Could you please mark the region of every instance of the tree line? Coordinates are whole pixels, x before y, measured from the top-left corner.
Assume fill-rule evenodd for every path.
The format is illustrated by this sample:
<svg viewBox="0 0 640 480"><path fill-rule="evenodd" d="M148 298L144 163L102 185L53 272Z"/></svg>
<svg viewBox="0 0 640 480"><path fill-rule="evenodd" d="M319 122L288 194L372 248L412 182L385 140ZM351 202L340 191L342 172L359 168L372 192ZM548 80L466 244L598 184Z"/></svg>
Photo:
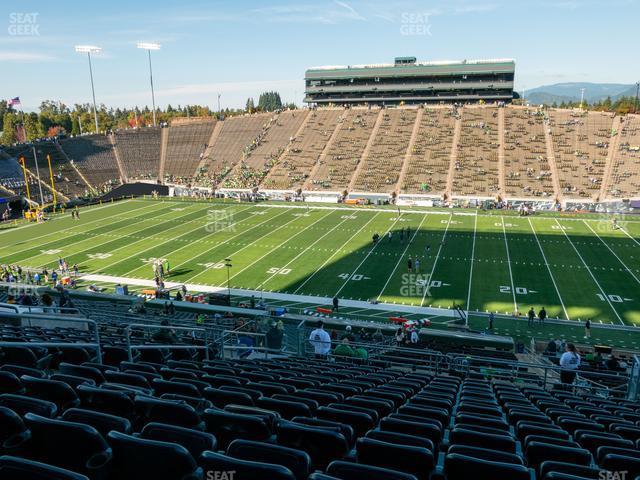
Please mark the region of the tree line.
<svg viewBox="0 0 640 480"><path fill-rule="evenodd" d="M74 136L85 133L96 133L93 106L88 103L69 106L59 101L47 100L41 103L37 112L22 112L14 107L8 106L6 100L0 100L0 145L11 145L24 141L30 142L39 139L64 135ZM224 109L220 112L213 112L208 106L198 105L173 106L169 104L165 109L156 109L157 124L162 124L175 118L198 117L226 117L259 111L273 111L282 107L279 94L275 92L266 92L260 95L258 107L243 109ZM149 108L109 108L102 104L97 109L99 129L101 133L120 129L149 126L153 124L153 111ZM280 102L280 107L272 108ZM288 105L294 109L296 105Z"/></svg>

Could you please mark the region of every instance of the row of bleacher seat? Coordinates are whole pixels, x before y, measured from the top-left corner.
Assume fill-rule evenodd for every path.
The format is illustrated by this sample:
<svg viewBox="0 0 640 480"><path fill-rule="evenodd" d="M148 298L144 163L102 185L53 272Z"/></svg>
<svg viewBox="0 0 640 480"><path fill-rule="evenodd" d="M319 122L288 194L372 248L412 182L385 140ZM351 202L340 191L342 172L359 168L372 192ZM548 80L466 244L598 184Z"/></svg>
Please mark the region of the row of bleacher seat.
<svg viewBox="0 0 640 480"><path fill-rule="evenodd" d="M87 135L72 138L61 141L61 146L68 156L87 179L92 186L100 191L121 184L121 177L112 145L107 135Z"/></svg>
<svg viewBox="0 0 640 480"><path fill-rule="evenodd" d="M544 127L545 129L543 112L533 109L504 109L504 135L505 193L508 198L553 197L554 189L551 174L551 168L548 162Z"/></svg>
<svg viewBox="0 0 640 480"><path fill-rule="evenodd" d="M495 197L499 190L498 151L499 146L498 127L498 109L491 107L471 108L461 108L461 129L457 149L457 153L452 190L452 194L460 196L479 195L487 197Z"/></svg>
<svg viewBox="0 0 640 480"><path fill-rule="evenodd" d="M320 190L341 191L348 188L352 177L361 159L362 154L370 137L379 113L378 109L362 109L355 108L346 110L339 118L340 128L334 140L320 160L320 166L307 184L307 190Z"/></svg>
<svg viewBox="0 0 640 480"><path fill-rule="evenodd" d="M552 137L558 177L563 194L575 198L598 198L603 180L609 145L611 140L613 116L609 113L560 110L550 110L549 115L549 122L548 127Z"/></svg>
<svg viewBox="0 0 640 480"><path fill-rule="evenodd" d="M207 146L215 125L215 119L169 126L165 168L166 179L179 184L234 188L298 189L341 191L353 183L356 190L386 193L395 187L404 163L408 162L402 185L397 185L399 193L443 194L447 189L452 156L456 158L452 181L452 195L494 197L500 189L500 175L504 176L504 194L509 198L548 198L553 195L554 183L549 158L553 155L561 194L570 199L633 198L638 190L637 170L640 147L640 121L636 115L622 116L619 131L613 131L614 115L604 112L483 105L459 107L424 107L413 146L408 150L417 112L415 107L389 109L384 112L375 139L370 137L380 110L357 108L284 111L276 114L255 114L225 119L212 146ZM130 179L157 179L160 172L161 128L148 127L117 131L113 135L115 150L109 136L91 135L60 140L61 151L53 141L37 142L39 167L47 169L46 154L51 156L58 191L69 197L83 196L88 188L82 177L100 192L119 185L122 176L114 153L119 153L124 176ZM2 173L6 169L0 165L0 182L9 189L24 191L22 172ZM35 168L29 144L3 148L4 161L24 153L29 169ZM452 144L457 117L461 124L458 145ZM499 169L500 148L504 155L504 172ZM607 185L603 198L599 198L604 181ZM82 176L77 173L66 157L72 160ZM504 122L499 122L499 112L503 112ZM499 142L502 127L504 146ZM335 138L328 142L337 127Z"/></svg>
<svg viewBox="0 0 640 480"><path fill-rule="evenodd" d="M160 156L161 146L161 127L144 127L142 128L122 130L114 132L115 144L120 156L127 179L131 181L136 179L157 180L159 173Z"/></svg>
<svg viewBox="0 0 640 480"><path fill-rule="evenodd" d="M382 119L376 136L372 143L370 149L363 159L363 164L353 186L354 190L362 192L387 192L397 184L416 120L417 109L390 109L382 111Z"/></svg>
<svg viewBox="0 0 640 480"><path fill-rule="evenodd" d="M307 116L303 129L298 135L290 141L284 153L265 178L262 184L262 188L277 189L294 189L301 188L307 181L313 169L318 164L321 155L338 124L342 110L329 108L310 111Z"/></svg>
<svg viewBox="0 0 640 480"><path fill-rule="evenodd" d="M532 385L492 380L487 372L461 377L379 363L354 364L299 357L256 360L174 357L178 350L160 348L153 361L141 357L131 361L112 355L99 364L83 355L59 354L58 348L44 351L17 340L87 341L91 334L59 328L12 327L4 325L1 334L4 341L12 339L17 345L0 349L0 477L6 478L156 478L179 479L206 478L207 472L236 471L235 478L268 478L288 480L362 479L441 480L508 478L518 480L599 479L604 471L627 471L630 479L640 475L640 403L560 390L548 391ZM19 349L32 351L33 357L16 355ZM49 477L34 477L37 472L49 471Z"/></svg>
<svg viewBox="0 0 640 480"><path fill-rule="evenodd" d="M440 194L446 191L447 179L450 167L455 125L457 114L455 109L449 107L445 108L424 108L418 133L408 160L407 172L404 179L404 184L399 187L403 193Z"/></svg>

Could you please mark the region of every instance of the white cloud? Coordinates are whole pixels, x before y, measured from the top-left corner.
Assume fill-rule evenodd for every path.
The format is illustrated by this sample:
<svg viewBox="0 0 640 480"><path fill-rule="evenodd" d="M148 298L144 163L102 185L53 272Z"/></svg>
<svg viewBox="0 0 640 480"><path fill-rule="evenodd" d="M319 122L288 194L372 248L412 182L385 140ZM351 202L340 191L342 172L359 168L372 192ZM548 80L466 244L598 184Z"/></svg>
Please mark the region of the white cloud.
<svg viewBox="0 0 640 480"><path fill-rule="evenodd" d="M0 62L14 62L27 63L50 62L58 60L56 57L44 54L28 52L4 51L0 51Z"/></svg>

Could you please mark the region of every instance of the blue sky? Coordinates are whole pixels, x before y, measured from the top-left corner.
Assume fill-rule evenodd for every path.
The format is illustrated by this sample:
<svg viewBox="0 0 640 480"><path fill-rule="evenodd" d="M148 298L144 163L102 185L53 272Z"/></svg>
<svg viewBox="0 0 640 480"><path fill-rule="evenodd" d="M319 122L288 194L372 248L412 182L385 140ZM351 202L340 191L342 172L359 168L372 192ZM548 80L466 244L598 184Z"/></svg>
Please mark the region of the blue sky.
<svg viewBox="0 0 640 480"><path fill-rule="evenodd" d="M223 107L242 107L249 96L257 97L264 90L279 90L284 100L302 103L304 70L309 66L391 62L395 56L415 56L420 60L452 60L486 58L515 58L517 90L567 81L633 83L640 80L640 64L638 60L640 0L443 0L431 1L385 0L212 1L118 0L78 2L26 1L0 3L0 98L20 96L25 110L35 109L42 99L61 100L68 104L89 102L91 94L86 56L75 53L75 44L94 44L104 49L93 61L97 102L112 106L150 105L146 53L135 48L138 40L162 43L161 51L153 53L154 80L158 105L197 103L216 107L218 92Z"/></svg>

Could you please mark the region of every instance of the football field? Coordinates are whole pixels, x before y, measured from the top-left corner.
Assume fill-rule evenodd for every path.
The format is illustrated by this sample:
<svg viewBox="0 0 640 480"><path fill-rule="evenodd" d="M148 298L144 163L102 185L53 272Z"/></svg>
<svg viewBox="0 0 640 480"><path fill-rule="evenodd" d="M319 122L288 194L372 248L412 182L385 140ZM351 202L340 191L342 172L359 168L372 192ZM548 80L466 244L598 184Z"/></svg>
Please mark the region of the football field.
<svg viewBox="0 0 640 480"><path fill-rule="evenodd" d="M553 215L522 217L509 213L468 210L437 211L419 207L407 208L358 207L348 208L339 205L257 204L141 199L134 199L80 209L80 220L73 220L69 214L57 215L43 224L19 224L0 230L0 264L17 264L30 268L55 267L60 257L79 265L81 274L153 280L152 262L157 258L169 262L171 273L167 281L206 286L227 287L227 274L232 288L347 299L376 300L387 303L448 308L455 304L471 311L526 314L530 307L545 308L551 318L629 325L640 324L640 221L620 218L617 229L607 216L581 216ZM371 238L376 232L381 238L376 244ZM228 271L224 259L232 259Z"/></svg>

